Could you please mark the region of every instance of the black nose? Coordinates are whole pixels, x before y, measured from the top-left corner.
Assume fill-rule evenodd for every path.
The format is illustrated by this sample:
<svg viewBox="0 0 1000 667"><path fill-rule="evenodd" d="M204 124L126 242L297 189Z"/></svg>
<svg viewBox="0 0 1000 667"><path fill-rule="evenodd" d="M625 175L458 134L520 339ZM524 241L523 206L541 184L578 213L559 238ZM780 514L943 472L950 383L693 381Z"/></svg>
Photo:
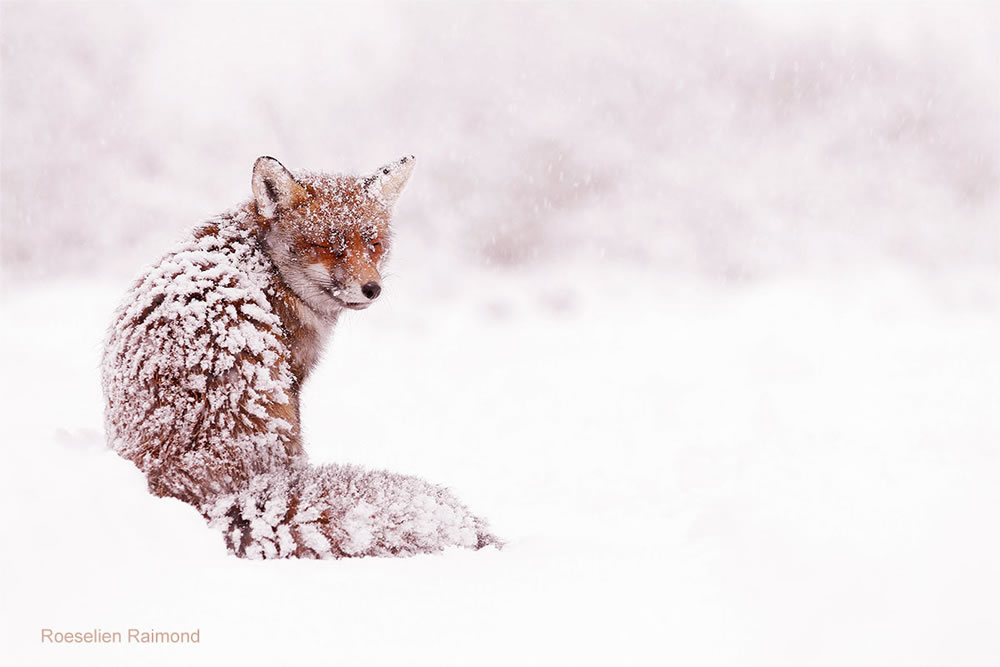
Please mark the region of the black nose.
<svg viewBox="0 0 1000 667"><path fill-rule="evenodd" d="M379 296L381 289L380 284L374 281L370 281L362 286L361 290L364 296L369 300L373 300Z"/></svg>

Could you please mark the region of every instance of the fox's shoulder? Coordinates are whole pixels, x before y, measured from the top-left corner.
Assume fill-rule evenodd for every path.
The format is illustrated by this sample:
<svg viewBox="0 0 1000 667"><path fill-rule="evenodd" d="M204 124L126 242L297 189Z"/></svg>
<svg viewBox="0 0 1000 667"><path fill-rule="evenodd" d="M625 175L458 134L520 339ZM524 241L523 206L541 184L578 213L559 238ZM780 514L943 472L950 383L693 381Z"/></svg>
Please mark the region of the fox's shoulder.
<svg viewBox="0 0 1000 667"><path fill-rule="evenodd" d="M218 218L196 227L187 240L180 243L144 273L129 292L116 320L111 337L148 346L174 347L205 351L209 356L233 357L248 354L258 357L284 356L281 320L273 310L269 297L274 289L273 270L253 231L228 219Z"/></svg>

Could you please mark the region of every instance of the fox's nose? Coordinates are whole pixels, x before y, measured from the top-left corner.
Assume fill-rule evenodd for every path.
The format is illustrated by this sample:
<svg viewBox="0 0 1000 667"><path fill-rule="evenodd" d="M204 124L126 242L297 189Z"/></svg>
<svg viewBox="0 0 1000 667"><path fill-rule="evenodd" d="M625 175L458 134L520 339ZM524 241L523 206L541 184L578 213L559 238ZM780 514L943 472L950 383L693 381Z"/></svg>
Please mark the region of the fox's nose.
<svg viewBox="0 0 1000 667"><path fill-rule="evenodd" d="M381 291L381 288L378 282L370 281L362 286L361 290L363 294L367 299L372 300L376 299L379 295Z"/></svg>

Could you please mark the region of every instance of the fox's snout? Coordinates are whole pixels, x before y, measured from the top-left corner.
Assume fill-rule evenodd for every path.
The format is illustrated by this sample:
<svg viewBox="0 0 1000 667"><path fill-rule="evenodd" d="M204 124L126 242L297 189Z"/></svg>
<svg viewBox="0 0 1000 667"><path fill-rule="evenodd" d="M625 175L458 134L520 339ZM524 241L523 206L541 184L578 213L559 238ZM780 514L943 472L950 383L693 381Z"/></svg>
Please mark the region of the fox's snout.
<svg viewBox="0 0 1000 667"><path fill-rule="evenodd" d="M336 291L337 297L349 304L359 305L373 302L381 293L381 277L374 263L370 261L341 261L326 269Z"/></svg>
<svg viewBox="0 0 1000 667"><path fill-rule="evenodd" d="M338 290L338 297L348 305L355 306L367 305L377 299L381 293L382 289L379 280L375 279L371 279L366 281L350 281L345 286Z"/></svg>

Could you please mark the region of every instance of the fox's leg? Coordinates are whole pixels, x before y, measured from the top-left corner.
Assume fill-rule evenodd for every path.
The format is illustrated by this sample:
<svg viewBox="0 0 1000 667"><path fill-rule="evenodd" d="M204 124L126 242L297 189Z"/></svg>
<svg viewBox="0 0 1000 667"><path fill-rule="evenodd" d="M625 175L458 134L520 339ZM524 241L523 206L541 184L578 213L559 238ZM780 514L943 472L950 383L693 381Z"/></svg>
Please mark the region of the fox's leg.
<svg viewBox="0 0 1000 667"><path fill-rule="evenodd" d="M221 497L202 508L212 526L223 532L228 546L238 556L254 558L306 557L313 558L402 555L435 552L451 546L478 549L491 544L500 547L502 543L490 533L485 522L474 515L446 489L417 478L380 471L367 471L357 467L332 465L313 467L303 465L253 478L246 490L238 494Z"/></svg>

